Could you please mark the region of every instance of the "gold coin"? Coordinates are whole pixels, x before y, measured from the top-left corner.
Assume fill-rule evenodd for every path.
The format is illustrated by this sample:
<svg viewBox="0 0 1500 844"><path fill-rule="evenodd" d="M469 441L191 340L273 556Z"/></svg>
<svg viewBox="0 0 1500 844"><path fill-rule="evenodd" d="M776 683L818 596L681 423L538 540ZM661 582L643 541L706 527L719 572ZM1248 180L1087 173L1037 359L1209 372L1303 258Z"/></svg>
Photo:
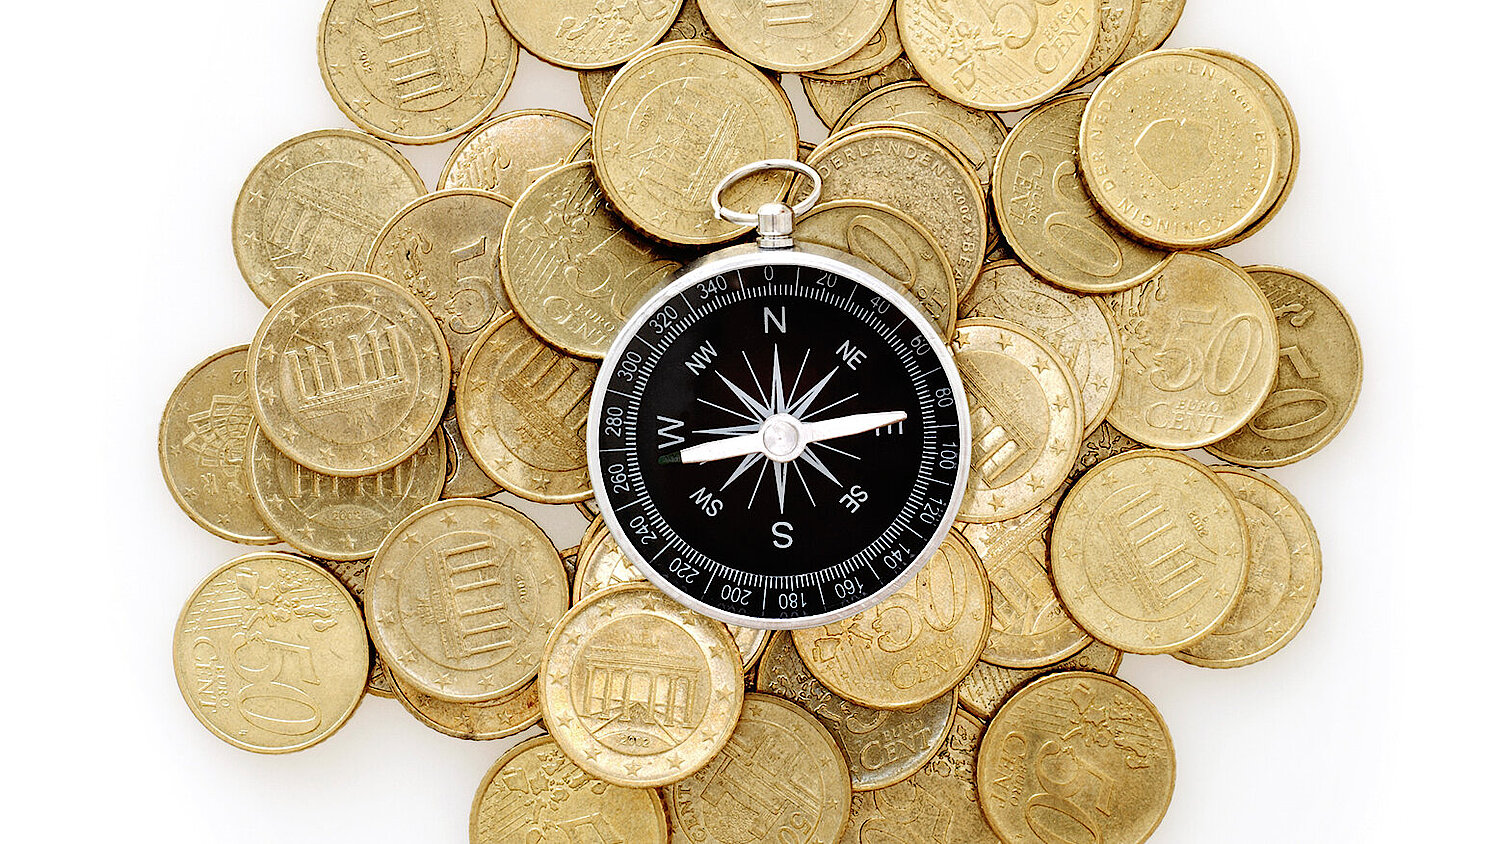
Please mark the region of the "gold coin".
<svg viewBox="0 0 1500 844"><path fill-rule="evenodd" d="M1079 384L1066 362L1039 337L1013 324L987 319L960 321L952 348L967 395L973 435L972 464L967 491L958 516L964 522L995 522L1031 511L1060 488L1079 454L1085 422Z"/></svg>
<svg viewBox="0 0 1500 844"><path fill-rule="evenodd" d="M1149 446L1178 449L1201 447L1222 440L1252 420L1274 387L1279 357L1277 324L1272 306L1250 276L1232 262L1212 253L1178 253L1159 274L1141 286L1106 299L1120 334L1124 356L1121 388L1107 419L1123 433Z"/></svg>
<svg viewBox="0 0 1500 844"><path fill-rule="evenodd" d="M475 703L503 697L523 687L537 675L546 638L568 607L567 580L557 553L543 531L525 515L505 505L479 499L455 499L431 504L404 520L387 537L373 559L366 587L366 611L372 640L394 677L429 695L454 702Z"/></svg>
<svg viewBox="0 0 1500 844"><path fill-rule="evenodd" d="M318 37L318 61L323 80L336 105L356 124L381 138L402 143L429 144L453 138L473 128L495 109L509 88L520 56L517 45L488 0L416 0L410 3L393 3L388 0L330 0L323 14Z"/></svg>
<svg viewBox="0 0 1500 844"><path fill-rule="evenodd" d="M935 0L897 0L895 8L906 53L923 78L942 94L964 105L994 111L1015 111L1040 104L1068 87L1092 52L1099 34L1099 0L1023 0L996 5L977 3L954 4Z"/></svg>
<svg viewBox="0 0 1500 844"><path fill-rule="evenodd" d="M898 82L918 79L918 73L903 54L886 66L870 74L837 81L821 80L810 74L800 76L804 92L814 112L825 126L832 128L853 104L876 89Z"/></svg>
<svg viewBox="0 0 1500 844"><path fill-rule="evenodd" d="M960 530L978 554L988 577L992 605L991 626L981 660L996 665L1019 669L1044 667L1076 654L1090 643L1090 637L1070 618L1062 606L1050 574L1046 535L1055 507L1049 502L1022 516L996 523L966 525Z"/></svg>
<svg viewBox="0 0 1500 844"><path fill-rule="evenodd" d="M840 118L833 131L837 133L847 128L866 125L904 125L924 130L948 143L974 170L983 192L989 192L992 179L992 164L1007 135L1006 127L995 114L968 108L945 98L921 80L891 84L875 90L851 106Z"/></svg>
<svg viewBox="0 0 1500 844"><path fill-rule="evenodd" d="M846 59L818 70L803 72L806 78L827 81L842 81L872 74L888 66L903 54L896 18L893 7L879 28L867 43L854 54Z"/></svg>
<svg viewBox="0 0 1500 844"><path fill-rule="evenodd" d="M268 306L297 284L325 273L363 270L371 247L388 218L427 191L416 169L397 150L361 131L321 130L290 139L267 154L250 172L235 203L232 231L235 259L251 291Z"/></svg>
<svg viewBox="0 0 1500 844"><path fill-rule="evenodd" d="M1081 838L1113 844L1140 844L1148 839L1165 815L1175 785L1175 757L1169 733L1156 708L1138 690L1112 676L1088 672L1064 672L1033 681L1010 698L987 729L978 753L977 772L979 803L986 819L1008 844L1048 844Z"/></svg>
<svg viewBox="0 0 1500 844"><path fill-rule="evenodd" d="M622 68L600 102L594 133L595 166L600 186L623 219L653 237L678 244L699 245L723 242L744 234L751 228L714 219L709 203L710 194L723 178L738 167L761 160L795 158L797 146L797 126L785 92L752 64L712 45L694 42L673 42L653 48ZM766 174L741 181L723 194L726 207L752 209L784 197L788 179L778 175Z"/></svg>
<svg viewBox="0 0 1500 844"><path fill-rule="evenodd" d="M705 19L716 36L735 53L759 66L783 72L814 71L832 66L860 52L881 29L892 10L892 0L703 0L698 3Z"/></svg>
<svg viewBox="0 0 1500 844"><path fill-rule="evenodd" d="M1208 448L1214 455L1234 463L1256 467L1284 466L1304 459L1322 449L1343 429L1357 402L1362 382L1363 360L1359 340L1350 316L1331 293L1307 276L1285 269L1265 266L1247 269L1256 286L1266 295L1276 315L1280 349L1279 367L1271 394L1243 427Z"/></svg>
<svg viewBox="0 0 1500 844"><path fill-rule="evenodd" d="M851 818L840 844L1001 844L980 812L976 790L975 763L985 725L966 712L958 712L954 725L938 754L912 777L898 784L874 791L854 794Z"/></svg>
<svg viewBox="0 0 1500 844"><path fill-rule="evenodd" d="M457 419L455 402L450 401L441 424L441 435L447 446L448 470L440 497L445 499L458 498L484 498L497 494L502 488L488 476L469 452L464 442Z"/></svg>
<svg viewBox="0 0 1500 844"><path fill-rule="evenodd" d="M330 476L308 469L279 452L257 427L250 451L250 476L253 501L262 517L284 541L303 553L325 560L348 561L370 558L390 531L411 514L439 499L445 475L446 457L439 437L432 437L407 460L377 474L355 477Z"/></svg>
<svg viewBox="0 0 1500 844"><path fill-rule="evenodd" d="M957 297L953 271L941 247L927 230L906 214L879 203L857 200L842 200L819 205L798 219L795 237L798 241L832 248L858 257L876 266L901 283L943 339L952 339L956 320Z"/></svg>
<svg viewBox="0 0 1500 844"><path fill-rule="evenodd" d="M399 211L385 226L372 248L366 270L371 273L403 285L424 304L437 320L448 345L451 365L455 376L473 343L496 318L511 308L501 283L498 261L501 243L496 230L512 209L510 199L481 190L455 189L428 194Z"/></svg>
<svg viewBox="0 0 1500 844"><path fill-rule="evenodd" d="M682 607L650 585L623 585L596 593L569 611L547 641L540 679L544 723L566 755L583 769L608 782L641 789L680 781L707 765L724 748L740 716L745 686L741 660L725 626Z"/></svg>
<svg viewBox="0 0 1500 844"><path fill-rule="evenodd" d="M1122 63L1159 48L1168 38L1179 22L1185 8L1186 0L1142 0L1141 8L1134 28L1118 61Z"/></svg>
<svg viewBox="0 0 1500 844"><path fill-rule="evenodd" d="M1113 292L1139 285L1161 270L1173 253L1134 241L1119 230L1096 209L1082 183L1077 163L1079 129L1089 96L1080 94L1056 99L1034 110L1014 128L997 158L997 179L992 193L995 212L1008 246L1029 269L1056 285L1082 293Z"/></svg>
<svg viewBox="0 0 1500 844"><path fill-rule="evenodd" d="M1122 434L1106 421L1084 438L1078 461L1070 472L1064 490L1071 488L1074 483L1088 471L1109 458L1126 452L1146 448L1142 444Z"/></svg>
<svg viewBox="0 0 1500 844"><path fill-rule="evenodd" d="M1119 61L1135 31L1143 0L1101 0L1098 24L1099 30L1095 45L1078 74L1068 87L1075 88L1091 82Z"/></svg>
<svg viewBox="0 0 1500 844"><path fill-rule="evenodd" d="M1059 594L1070 616L1093 637L1129 653L1156 654L1186 649L1204 637L1229 615L1244 588L1248 562L1246 522L1228 487L1214 473L1192 459L1173 452L1140 449L1105 460L1079 480L1058 509L1051 540L1052 571Z"/></svg>
<svg viewBox="0 0 1500 844"><path fill-rule="evenodd" d="M254 421L249 395L247 346L238 346L212 355L189 371L174 389L163 412L158 433L159 464L169 491L180 507L196 524L224 539L254 546L276 543L279 537L263 520L253 505L246 462Z"/></svg>
<svg viewBox="0 0 1500 844"><path fill-rule="evenodd" d="M977 279L986 245L988 226L984 194L972 168L950 146L929 134L909 128L863 126L824 141L806 161L823 177L823 201L854 199L879 202L905 213L929 232L944 251L954 271L955 286L961 297Z"/></svg>
<svg viewBox="0 0 1500 844"><path fill-rule="evenodd" d="M504 697L479 703L459 703L440 699L424 693L412 686L392 677L393 696L419 721L437 731L456 738L477 741L494 740L514 735L538 723L541 718L540 701L536 683L531 681L519 690Z"/></svg>
<svg viewBox="0 0 1500 844"><path fill-rule="evenodd" d="M1249 573L1244 593L1227 618L1199 643L1173 655L1182 661L1208 668L1237 668L1264 660L1290 643L1309 619L1318 596L1322 569L1321 550L1311 519L1289 491L1268 477L1254 471L1233 467L1215 467L1213 471L1226 483L1243 511L1248 529L1250 549Z"/></svg>
<svg viewBox="0 0 1500 844"><path fill-rule="evenodd" d="M250 347L251 394L257 423L276 448L300 464L325 474L356 476L378 473L408 459L427 441L439 423L449 395L450 365L447 343L431 312L405 288L366 273L332 273L299 285L275 302L260 326Z"/></svg>
<svg viewBox="0 0 1500 844"><path fill-rule="evenodd" d="M955 688L978 660L990 627L990 591L977 555L962 536L953 530L915 576L878 604L850 618L824 626L792 631L793 641L806 667L824 686L849 701L877 709L912 708L934 701Z"/></svg>
<svg viewBox="0 0 1500 844"><path fill-rule="evenodd" d="M667 823L660 795L653 790L625 788L598 781L571 763L551 736L538 736L511 749L495 763L479 786L472 805L469 824L469 844L578 844L585 841L637 844L667 844Z"/></svg>
<svg viewBox="0 0 1500 844"><path fill-rule="evenodd" d="M581 140L590 136L591 128L588 123L569 114L548 109L531 109L509 112L493 117L460 140L448 159L438 180L439 190L466 188L487 191L509 198L519 197L535 180L564 163Z"/></svg>
<svg viewBox="0 0 1500 844"><path fill-rule="evenodd" d="M526 49L546 62L572 69L602 68L623 63L660 40L674 21L683 0L612 0L608 4L590 0L492 0L506 26Z"/></svg>
<svg viewBox="0 0 1500 844"><path fill-rule="evenodd" d="M835 844L843 833L849 817L852 796L849 770L844 754L829 730L806 710L779 697L763 694L746 694L743 711L726 747L706 768L662 790L674 838L695 844L742 844L750 841L807 844Z"/></svg>
<svg viewBox="0 0 1500 844"><path fill-rule="evenodd" d="M906 710L881 710L861 706L839 697L817 681L798 656L789 632L784 631L774 634L756 673L756 688L762 692L778 695L806 708L830 732L847 759L854 791L866 791L886 787L910 778L939 751L956 718L957 697L952 691L918 708Z"/></svg>
<svg viewBox="0 0 1500 844"><path fill-rule="evenodd" d="M485 337L477 342L461 374L457 389L457 412L464 441L483 471L508 491L538 503L571 503L592 497L587 467L584 434L589 400L598 364L561 354L535 337L513 313L496 322Z"/></svg>
<svg viewBox="0 0 1500 844"><path fill-rule="evenodd" d="M499 261L506 292L519 317L542 339L573 355L597 359L604 357L619 330L643 299L681 266L625 227L607 206L590 161L567 164L540 177L519 199L505 226Z"/></svg>
<svg viewBox="0 0 1500 844"><path fill-rule="evenodd" d="M360 609L360 618L364 617L363 610L364 592L369 566L369 559L351 561L340 561L318 560L319 563L333 574L355 599L356 604ZM377 653L370 648L371 664L366 690L368 694L384 698L395 698L394 686L389 673Z"/></svg>
<svg viewBox="0 0 1500 844"><path fill-rule="evenodd" d="M696 0L684 0L681 9L673 23L662 37L660 43L678 40L696 40L719 44L705 20ZM599 101L618 70L618 65L605 68L579 71L580 90L588 113L592 116L596 114Z"/></svg>
<svg viewBox="0 0 1500 844"><path fill-rule="evenodd" d="M334 576L308 560L282 553L261 552L234 559L209 575L187 601L178 620L173 643L174 668L180 691L195 717L217 737L241 749L264 753L281 753L305 749L327 738L347 720L363 696L370 665L368 641L356 601Z"/></svg>
<svg viewBox="0 0 1500 844"><path fill-rule="evenodd" d="M1086 429L1091 431L1102 423L1118 392L1123 362L1119 336L1108 309L1100 299L1077 295L1046 284L1016 262L986 265L975 287L960 306L960 318L966 320L980 318L1002 319L1030 330L1052 348L1071 369L1080 387Z"/></svg>
<svg viewBox="0 0 1500 844"><path fill-rule="evenodd" d="M1270 110L1254 87L1227 66L1191 51L1160 51L1132 60L1110 74L1089 99L1080 130L1080 168L1089 191L1104 214L1131 235L1156 245L1180 249L1211 247L1229 242L1264 215L1278 197L1282 149Z"/></svg>
<svg viewBox="0 0 1500 844"><path fill-rule="evenodd" d="M1065 671L1093 671L1112 675L1118 670L1123 655L1121 651L1103 643L1094 641L1077 654L1055 665L1032 669L1010 669L981 661L956 689L961 704L966 711L986 721L992 720L1004 702L1017 690L1032 680L1043 675Z"/></svg>

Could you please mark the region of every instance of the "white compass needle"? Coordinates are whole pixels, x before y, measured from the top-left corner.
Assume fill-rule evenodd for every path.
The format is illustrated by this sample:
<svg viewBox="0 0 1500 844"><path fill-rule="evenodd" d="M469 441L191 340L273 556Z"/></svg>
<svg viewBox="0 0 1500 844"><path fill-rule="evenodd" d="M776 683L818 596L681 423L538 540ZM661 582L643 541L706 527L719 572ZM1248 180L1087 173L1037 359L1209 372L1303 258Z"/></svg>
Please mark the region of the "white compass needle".
<svg viewBox="0 0 1500 844"><path fill-rule="evenodd" d="M803 442L808 443L821 442L851 436L903 422L909 417L905 411L858 414L822 421L803 424Z"/></svg>
<svg viewBox="0 0 1500 844"><path fill-rule="evenodd" d="M780 459L793 459L791 455L801 455L806 445L852 436L905 421L909 415L903 411L858 414L812 423L795 423L795 441ZM765 430L756 433L736 436L700 444L661 458L662 463L696 464L760 454L776 460L767 443L767 435Z"/></svg>

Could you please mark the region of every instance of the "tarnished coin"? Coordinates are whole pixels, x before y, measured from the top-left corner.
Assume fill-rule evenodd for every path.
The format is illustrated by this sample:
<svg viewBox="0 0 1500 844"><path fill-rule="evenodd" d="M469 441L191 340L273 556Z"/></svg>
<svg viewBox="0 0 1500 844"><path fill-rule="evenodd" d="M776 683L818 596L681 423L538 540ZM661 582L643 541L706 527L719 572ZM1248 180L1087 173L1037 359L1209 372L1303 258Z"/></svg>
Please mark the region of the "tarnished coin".
<svg viewBox="0 0 1500 844"><path fill-rule="evenodd" d="M660 795L652 790L620 787L596 780L568 760L551 736L539 736L516 746L497 761L480 784L472 804L469 826L469 844L578 844L583 841L668 844L668 827Z"/></svg>
<svg viewBox="0 0 1500 844"><path fill-rule="evenodd" d="M1012 669L981 662L970 673L956 690L960 703L966 711L986 721L992 720L1004 702L1017 690L1033 679L1042 675L1064 671L1091 671L1113 675L1118 669L1124 655L1121 651L1103 643L1094 641L1077 654L1057 664L1035 669Z"/></svg>
<svg viewBox="0 0 1500 844"><path fill-rule="evenodd" d="M530 109L497 115L460 140L447 161L438 180L439 190L462 188L490 191L512 200L519 197L537 178L564 163L581 140L590 136L591 128L587 122L568 114L548 109Z"/></svg>
<svg viewBox="0 0 1500 844"><path fill-rule="evenodd" d="M251 490L255 506L266 523L288 544L313 557L335 561L369 559L392 529L411 514L440 498L448 460L439 436L431 438L408 459L377 474L355 477L340 477L314 472L283 455L257 428L250 451Z"/></svg>
<svg viewBox="0 0 1500 844"><path fill-rule="evenodd" d="M328 737L348 719L364 694L370 663L367 635L355 600L334 576L308 560L287 554L263 552L236 558L211 574L189 598L178 620L173 641L173 661L179 688L193 715L216 736L241 749L264 753L279 753L305 749Z"/></svg>
<svg viewBox="0 0 1500 844"><path fill-rule="evenodd" d="M924 705L952 691L978 660L989 630L990 592L979 560L969 543L955 531L950 533L916 577L876 605L848 619L820 627L796 630L791 633L797 650L807 668L827 688L851 702L878 709L909 708Z"/></svg>
<svg viewBox="0 0 1500 844"><path fill-rule="evenodd" d="M357 125L386 140L417 144L436 143L459 135L479 124L500 102L509 88L519 60L519 48L489 0L419 0L413 3L394 3L389 0L330 0L321 21L318 40L318 60L324 82L336 105Z"/></svg>
<svg viewBox="0 0 1500 844"><path fill-rule="evenodd" d="M706 765L724 748L741 714L745 679L738 653L724 625L686 609L650 585L623 585L596 593L575 607L559 622L547 644L540 679L544 722L566 755L583 769L609 782L641 789L681 781Z"/></svg>
<svg viewBox="0 0 1500 844"><path fill-rule="evenodd" d="M978 753L977 774L979 803L985 817L1008 844L1047 844L1080 839L1121 844L1145 843L1164 817L1175 786L1175 757L1170 736L1155 706L1135 688L1111 676L1089 672L1066 672L1041 678L1021 689L1005 704L986 731Z"/></svg>
<svg viewBox="0 0 1500 844"><path fill-rule="evenodd" d="M993 196L995 212L1008 246L1029 269L1056 285L1082 293L1114 292L1141 284L1164 267L1172 253L1133 240L1120 231L1096 209L1082 183L1077 164L1079 130L1089 95L1080 94L1054 100L1036 109L1015 127L998 155Z"/></svg>
<svg viewBox="0 0 1500 844"><path fill-rule="evenodd" d="M872 74L888 66L903 54L896 18L893 7L882 24L868 42L849 58L823 68L802 73L806 78L828 81L842 81Z"/></svg>
<svg viewBox="0 0 1500 844"><path fill-rule="evenodd" d="M966 712L958 712L954 725L938 754L911 778L890 787L854 795L850 822L840 844L1001 844L980 812L976 790L975 764L985 725Z"/></svg>
<svg viewBox="0 0 1500 844"><path fill-rule="evenodd" d="M448 468L440 498L486 498L501 491L501 487L488 476L469 452L462 435L457 419L455 402L451 401L441 423L441 435L447 447Z"/></svg>
<svg viewBox="0 0 1500 844"><path fill-rule="evenodd" d="M952 268L942 248L928 231L906 214L880 203L858 200L844 200L821 204L797 220L796 237L798 241L829 247L859 257L880 268L902 283L943 338L951 339L956 321L957 295Z"/></svg>
<svg viewBox="0 0 1500 844"><path fill-rule="evenodd" d="M452 370L456 375L472 345L494 319L511 308L501 284L499 268L500 230L512 207L510 199L482 190L456 189L427 194L398 212L385 226L371 250L366 271L407 287L434 315L447 342Z"/></svg>
<svg viewBox="0 0 1500 844"><path fill-rule="evenodd" d="M1086 186L1105 215L1131 235L1168 248L1185 249L1212 247L1232 241L1265 214L1279 196L1282 147L1270 110L1254 86L1224 64L1190 51L1157 51L1128 62L1109 75L1090 98L1082 120L1079 162Z"/></svg>
<svg viewBox="0 0 1500 844"><path fill-rule="evenodd" d="M1305 275L1277 267L1252 267L1247 270L1257 287L1267 296L1275 314L1280 347L1279 365L1271 394L1242 428L1208 448L1214 455L1237 464L1258 467L1284 466L1306 458L1326 446L1343 428L1352 413L1361 389L1363 364L1361 347L1352 320L1337 299L1326 289Z"/></svg>
<svg viewBox="0 0 1500 844"><path fill-rule="evenodd" d="M603 358L621 327L645 296L681 266L625 227L607 207L590 161L564 165L540 177L520 198L505 225L500 257L500 270L508 296L518 315L544 340L575 356Z"/></svg>
<svg viewBox="0 0 1500 844"><path fill-rule="evenodd" d="M1035 106L1067 88L1092 52L1099 35L1099 0L1020 0L1003 4L951 3L940 0L897 0L895 8L906 53L925 81L947 97L968 106L995 111L1012 111Z"/></svg>
<svg viewBox="0 0 1500 844"><path fill-rule="evenodd" d="M684 0L679 13L660 41L689 40L707 41L715 44L719 43L704 19L696 0ZM618 65L599 69L578 71L580 88L586 109L591 116L596 113L599 101L618 70Z"/></svg>
<svg viewBox="0 0 1500 844"><path fill-rule="evenodd" d="M1245 519L1226 484L1200 463L1171 451L1143 450L1128 452L1102 462L1078 481L1060 506L1054 524L1050 548L1053 578L1068 614L1092 636L1126 652L1146 654L1168 653L1190 647L1226 619L1244 589L1249 558Z"/></svg>
<svg viewBox="0 0 1500 844"><path fill-rule="evenodd" d="M313 132L288 140L267 154L249 174L235 204L232 229L234 254L241 273L255 296L269 306L295 285L319 275L364 269L371 246L389 217L427 192L417 170L395 149L363 132L336 129Z"/></svg>
<svg viewBox="0 0 1500 844"><path fill-rule="evenodd" d="M587 468L584 436L589 399L598 367L596 363L564 355L542 342L513 313L502 318L475 346L458 381L456 406L463 438L472 456L489 476L513 494L542 503L571 503L589 498L592 494Z"/></svg>
<svg viewBox="0 0 1500 844"><path fill-rule="evenodd" d="M592 69L621 64L660 40L674 22L683 0L611 0L607 3L597 0L492 0L506 26L527 50L547 62L572 69Z"/></svg>
<svg viewBox="0 0 1500 844"><path fill-rule="evenodd" d="M1135 31L1143 0L1101 0L1098 24L1099 32L1095 45L1075 79L1070 83L1069 88L1076 88L1091 82L1119 61Z"/></svg>
<svg viewBox="0 0 1500 844"><path fill-rule="evenodd" d="M459 703L436 698L392 676L393 695L417 720L437 731L456 738L477 741L494 740L514 735L538 723L541 718L540 700L536 682L529 682L523 688L504 697L479 703Z"/></svg>
<svg viewBox="0 0 1500 844"><path fill-rule="evenodd" d="M391 532L373 559L366 588L366 611L372 641L395 677L432 696L457 702L480 702L503 697L522 688L537 675L546 638L568 608L567 580L555 547L535 523L511 507L481 499L455 499L431 504L406 519Z"/></svg>
<svg viewBox="0 0 1500 844"><path fill-rule="evenodd" d="M354 598L363 618L364 589L366 585L370 559L361 560L344 561L318 560L320 564L332 573ZM368 694L384 698L395 698L394 684L389 673L379 655L371 649L371 664L366 690Z"/></svg>
<svg viewBox="0 0 1500 844"><path fill-rule="evenodd" d="M795 704L773 695L747 694L743 711L727 745L707 766L691 776L662 790L674 839L695 844L740 844L747 841L780 842L787 844L837 844L849 819L851 799L850 772L842 751L832 735L814 716Z"/></svg>
<svg viewBox="0 0 1500 844"><path fill-rule="evenodd" d="M966 525L960 530L978 554L988 576L992 605L991 626L981 660L996 665L1019 669L1044 667L1076 654L1090 643L1090 637L1070 618L1062 606L1049 571L1046 535L1055 507L1049 502L1022 516L995 523Z"/></svg>
<svg viewBox="0 0 1500 844"><path fill-rule="evenodd" d="M699 0L700 9L714 34L735 53L762 67L785 72L815 71L839 63L861 51L880 30L892 10L892 0L750 0Z"/></svg>
<svg viewBox="0 0 1500 844"><path fill-rule="evenodd" d="M1311 519L1289 491L1263 474L1234 467L1215 467L1213 471L1230 488L1246 519L1250 546L1249 572L1244 593L1227 618L1199 643L1172 655L1183 661L1208 668L1235 668L1259 662L1285 647L1302 629L1314 609L1321 582L1322 567L1321 550Z"/></svg>
<svg viewBox="0 0 1500 844"><path fill-rule="evenodd" d="M1178 24L1185 8L1186 0L1142 0L1140 11L1134 28L1118 61L1122 63L1161 47Z"/></svg>
<svg viewBox="0 0 1500 844"><path fill-rule="evenodd" d="M404 287L365 273L332 273L299 285L275 302L260 326L250 347L251 394L257 423L276 448L304 466L326 474L352 476L375 474L406 460L427 441L439 423L449 396L450 362L446 340L429 310Z"/></svg>
<svg viewBox="0 0 1500 844"><path fill-rule="evenodd" d="M918 74L907 58L902 55L881 69L870 74L839 81L821 80L812 75L803 75L801 79L804 91L814 112L825 126L832 128L853 104L876 89L898 82L919 79Z"/></svg>
<svg viewBox="0 0 1500 844"><path fill-rule="evenodd" d="M254 420L249 394L247 346L239 346L217 353L197 365L184 376L169 398L160 423L158 439L159 464L168 489L183 511L198 525L224 539L250 545L267 545L279 539L255 509L250 489L247 461Z"/></svg>
<svg viewBox="0 0 1500 844"><path fill-rule="evenodd" d="M833 131L838 132L855 126L896 124L916 127L940 138L961 154L974 170L984 192L990 191L995 156L1006 138L1006 127L995 114L968 108L949 100L920 80L889 85L875 90L851 106L840 118Z"/></svg>
<svg viewBox="0 0 1500 844"><path fill-rule="evenodd" d="M760 160L795 158L798 128L785 92L752 64L713 45L694 42L673 42L653 48L622 68L600 102L594 132L595 167L600 185L623 219L652 236L675 244L698 245L717 243L738 237L750 229L713 218L709 196L724 177L737 168ZM788 180L778 175L766 174L741 181L724 193L725 206L749 210L783 197Z"/></svg>
<svg viewBox="0 0 1500 844"><path fill-rule="evenodd" d="M1079 385L1087 431L1102 423L1118 392L1123 361L1119 336L1103 300L1071 293L1046 284L1016 262L986 265L973 291L960 305L960 319L988 318L1005 320L1031 331L1047 343L1070 367Z"/></svg>
<svg viewBox="0 0 1500 844"><path fill-rule="evenodd" d="M1068 364L1039 337L1013 324L987 319L960 321L952 348L966 390L973 433L972 466L967 490L958 518L966 522L993 522L1015 517L1032 510L1059 489L1077 459L1086 421L1078 382Z"/></svg>
<svg viewBox="0 0 1500 844"><path fill-rule="evenodd" d="M1277 325L1272 306L1251 277L1231 261L1212 253L1177 253L1162 271L1140 287L1107 297L1120 336L1124 355L1120 392L1107 417L1121 432L1149 446L1187 450L1220 441L1252 420L1275 385L1279 355Z"/></svg>
<svg viewBox="0 0 1500 844"><path fill-rule="evenodd" d="M956 718L956 695L952 691L914 710L876 710L847 701L827 689L808 671L796 651L789 632L774 633L756 674L756 689L783 697L807 709L828 729L847 758L855 792L887 787L912 776L939 751Z"/></svg>
<svg viewBox="0 0 1500 844"><path fill-rule="evenodd" d="M823 199L829 202L848 199L880 202L905 213L929 232L943 249L953 269L956 289L962 297L977 279L987 242L988 224L983 191L972 168L945 143L927 133L909 128L861 127L823 142L809 157L807 163L818 171L823 180Z"/></svg>

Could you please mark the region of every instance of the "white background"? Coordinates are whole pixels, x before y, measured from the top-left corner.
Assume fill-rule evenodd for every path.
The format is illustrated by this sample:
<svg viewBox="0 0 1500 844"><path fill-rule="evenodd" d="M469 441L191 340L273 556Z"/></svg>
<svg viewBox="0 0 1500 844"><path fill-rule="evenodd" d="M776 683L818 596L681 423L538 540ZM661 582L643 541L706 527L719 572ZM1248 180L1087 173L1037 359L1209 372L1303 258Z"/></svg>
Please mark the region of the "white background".
<svg viewBox="0 0 1500 844"><path fill-rule="evenodd" d="M242 550L200 531L175 508L156 466L157 416L178 377L213 350L248 341L264 311L240 278L230 250L230 213L242 179L261 155L295 133L347 124L323 90L314 53L318 0L18 3L6 9L4 249L0 280L5 369L6 547L0 570L5 837L12 841L465 842L469 803L482 774L508 743L469 744L426 730L391 701L370 698L341 732L313 750L278 758L241 753L207 734L186 710L173 681L169 638L182 601L206 573ZM1270 661L1248 669L1211 673L1164 658L1127 657L1121 673L1160 705L1177 745L1178 789L1158 843L1494 841L1483 822L1494 802L1496 565L1493 443L1496 255L1495 12L1487 1L1192 0L1172 45L1221 47L1252 58L1277 78L1296 107L1303 134L1302 174L1290 202L1266 231L1228 254L1244 263L1276 262L1311 273L1338 294L1357 320L1367 358L1364 398L1336 444L1302 465L1275 472L1314 516L1327 568L1319 608L1297 642ZM525 58L503 109L550 106L583 113L574 75ZM450 146L406 150L431 185ZM566 513L547 523L564 540L583 522ZM823 130L799 101L805 135L816 140Z"/></svg>

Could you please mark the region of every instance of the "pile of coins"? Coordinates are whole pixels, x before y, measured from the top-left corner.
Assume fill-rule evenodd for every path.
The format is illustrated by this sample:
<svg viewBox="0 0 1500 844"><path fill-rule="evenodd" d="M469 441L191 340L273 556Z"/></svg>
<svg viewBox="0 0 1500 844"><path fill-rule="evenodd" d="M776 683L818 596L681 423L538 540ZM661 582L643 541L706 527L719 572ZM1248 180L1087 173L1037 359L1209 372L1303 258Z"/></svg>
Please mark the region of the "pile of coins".
<svg viewBox="0 0 1500 844"><path fill-rule="evenodd" d="M503 754L477 789L470 822L472 842L1141 842L1164 817L1176 774L1170 734L1148 698L1115 676L1123 652L1166 655L1214 669L1249 665L1282 649L1310 617L1322 563L1312 522L1286 489L1252 469L1287 465L1323 449L1351 415L1362 377L1358 337L1337 299L1307 276L1269 266L1243 268L1208 250L1239 242L1268 223L1289 196L1299 161L1297 124L1284 94L1259 67L1218 50L1158 50L1181 16L1184 0L1029 0L973 4L904 0L330 0L317 47L327 90L360 130L322 129L284 142L252 169L233 213L234 252L247 283L270 308L251 344L214 354L183 378L162 415L159 449L167 487L194 522L234 543L290 546L241 556L214 572L186 602L173 651L181 691L195 717L224 741L258 753L300 750L325 739L350 717L365 693L394 698L429 727L466 740L500 739L542 722L548 732ZM592 508L584 435L597 363L638 303L685 262L748 231L709 212L709 191L735 167L798 154L823 177L824 202L798 221L797 239L858 255L899 280L951 346L968 396L975 448L959 523L919 575L885 601L842 622L788 633L730 627L684 608L645 581ZM544 109L491 116L511 84L521 49L576 71L595 123ZM595 516L578 546L560 550L527 515L492 498L502 493ZM459 139L433 193L393 146ZM831 137L804 145L778 74L796 74ZM746 209L808 190L770 173L737 184L725 201ZM1209 466L1182 453L1200 447L1234 466Z"/></svg>

